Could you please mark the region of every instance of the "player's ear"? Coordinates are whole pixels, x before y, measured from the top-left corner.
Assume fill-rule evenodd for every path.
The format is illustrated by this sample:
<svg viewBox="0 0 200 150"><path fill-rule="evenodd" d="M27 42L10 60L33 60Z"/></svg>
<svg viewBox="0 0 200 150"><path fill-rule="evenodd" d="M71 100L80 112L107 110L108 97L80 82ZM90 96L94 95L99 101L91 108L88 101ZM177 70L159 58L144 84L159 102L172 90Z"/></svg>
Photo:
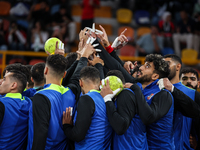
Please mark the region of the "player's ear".
<svg viewBox="0 0 200 150"><path fill-rule="evenodd" d="M44 70L44 75L47 75L48 71L48 67L46 66Z"/></svg>
<svg viewBox="0 0 200 150"><path fill-rule="evenodd" d="M65 71L63 77L62 77L63 79L66 75L67 71Z"/></svg>
<svg viewBox="0 0 200 150"><path fill-rule="evenodd" d="M153 73L152 76L152 80L154 81L158 79L159 79L159 74L155 73Z"/></svg>
<svg viewBox="0 0 200 150"><path fill-rule="evenodd" d="M83 87L83 82L80 78L79 81L80 87Z"/></svg>
<svg viewBox="0 0 200 150"><path fill-rule="evenodd" d="M17 88L17 82L13 82L11 86L11 90L13 90Z"/></svg>
<svg viewBox="0 0 200 150"><path fill-rule="evenodd" d="M180 63L176 65L176 71L180 71L181 69L181 64Z"/></svg>
<svg viewBox="0 0 200 150"><path fill-rule="evenodd" d="M197 88L200 88L200 81L198 81Z"/></svg>
<svg viewBox="0 0 200 150"><path fill-rule="evenodd" d="M31 80L34 84L34 81L32 77L31 76Z"/></svg>

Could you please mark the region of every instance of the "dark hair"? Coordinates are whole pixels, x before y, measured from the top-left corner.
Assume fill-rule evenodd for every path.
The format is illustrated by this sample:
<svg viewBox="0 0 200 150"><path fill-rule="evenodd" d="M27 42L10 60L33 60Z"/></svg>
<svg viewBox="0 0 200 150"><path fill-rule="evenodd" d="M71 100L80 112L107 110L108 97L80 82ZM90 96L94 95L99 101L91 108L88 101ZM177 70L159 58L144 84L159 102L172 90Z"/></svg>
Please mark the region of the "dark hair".
<svg viewBox="0 0 200 150"><path fill-rule="evenodd" d="M39 20L34 23L34 29L36 27L36 23L38 22L40 24L41 30L41 31L45 31L46 30L44 21L43 20Z"/></svg>
<svg viewBox="0 0 200 150"><path fill-rule="evenodd" d="M77 57L77 53L75 52L71 52L65 57L67 61L67 68L65 69L67 69L76 61Z"/></svg>
<svg viewBox="0 0 200 150"><path fill-rule="evenodd" d="M29 76L28 77L30 78L27 78L28 83L28 87L30 87L34 85L34 84L31 80L31 69L32 65L25 65L25 68L26 66L29 71Z"/></svg>
<svg viewBox="0 0 200 150"><path fill-rule="evenodd" d="M6 71L10 72L10 70L14 70L19 71L26 75L26 79L29 79L30 77L30 71L26 66L19 63L15 63L13 64L7 65L4 70L3 72L3 76L5 76Z"/></svg>
<svg viewBox="0 0 200 150"><path fill-rule="evenodd" d="M21 93L23 92L26 87L27 81L26 75L22 72L21 71L13 70L8 71L13 74L9 77L13 78L10 80L14 79L13 80L18 83L18 87L16 88L18 88L18 92Z"/></svg>
<svg viewBox="0 0 200 150"><path fill-rule="evenodd" d="M174 61L176 61L176 62L181 64L182 66L182 61L180 57L174 54L167 54L169 55L165 55L164 58L170 58Z"/></svg>
<svg viewBox="0 0 200 150"><path fill-rule="evenodd" d="M196 74L194 75L198 78L196 79L199 80L199 76L197 71L194 69L190 67L186 67L182 69L180 75L187 73L191 73Z"/></svg>
<svg viewBox="0 0 200 150"><path fill-rule="evenodd" d="M155 68L154 72L158 74L159 74L159 78L161 78L168 77L168 76L170 73L170 71L168 63L164 60L162 56L158 54L150 54L146 56L145 61L152 62L153 62Z"/></svg>
<svg viewBox="0 0 200 150"><path fill-rule="evenodd" d="M88 79L92 81L93 82L100 82L100 74L99 70L94 67L91 66L88 66L84 67L82 70L81 68L80 74L80 78L84 79L84 80Z"/></svg>
<svg viewBox="0 0 200 150"><path fill-rule="evenodd" d="M44 83L45 81L44 75L45 63L38 63L34 65L33 65L31 69L31 76L35 82L40 83Z"/></svg>
<svg viewBox="0 0 200 150"><path fill-rule="evenodd" d="M111 76L116 76L121 79L122 83L125 84L125 79L121 71L117 70L110 70L106 75L106 77Z"/></svg>
<svg viewBox="0 0 200 150"><path fill-rule="evenodd" d="M55 74L55 78L56 76L61 77L63 76L67 66L67 62L64 56L57 54L56 55L52 55L48 56L46 60L46 64L51 68L53 72L51 73Z"/></svg>

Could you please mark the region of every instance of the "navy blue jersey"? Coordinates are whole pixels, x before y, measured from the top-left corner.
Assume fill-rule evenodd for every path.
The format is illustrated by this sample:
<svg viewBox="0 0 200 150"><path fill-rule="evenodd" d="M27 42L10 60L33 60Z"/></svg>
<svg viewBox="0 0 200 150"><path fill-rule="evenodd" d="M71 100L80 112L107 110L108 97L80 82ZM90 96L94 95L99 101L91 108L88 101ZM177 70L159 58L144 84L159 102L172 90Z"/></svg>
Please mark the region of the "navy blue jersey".
<svg viewBox="0 0 200 150"><path fill-rule="evenodd" d="M9 93L4 96L0 98L0 102L2 102L4 104L5 108L4 117L2 122L0 126L0 149L9 149L18 150L25 149L26 147L26 143L28 132L28 123L29 111L32 103L30 99L26 97L21 97L23 96L19 93Z"/></svg>
<svg viewBox="0 0 200 150"><path fill-rule="evenodd" d="M146 127L143 123L139 116L139 115L136 114L132 119L128 129L126 131L123 135L119 135L116 133L114 133L113 142L113 148L114 150L129 149L146 150L148 150L148 147L146 133ZM131 91L134 95L134 92L133 91L129 89L124 89ZM117 99L115 103L115 104L117 108Z"/></svg>
<svg viewBox="0 0 200 150"><path fill-rule="evenodd" d="M45 149L60 149L58 150L66 149L67 145L68 147L67 138L63 132L62 119L63 111L67 110L66 109L66 107L74 107L76 100L75 102L75 97L74 93L69 89L71 88L65 88L65 87L53 84L48 84L43 87L45 88L37 92L37 94L41 94L46 96L49 100L51 105L51 113L50 111L51 116L49 122L48 134L47 136ZM28 145L27 149L31 149L32 147L34 133L33 118L32 110L31 108L29 115L29 126L28 141Z"/></svg>
<svg viewBox="0 0 200 150"><path fill-rule="evenodd" d="M172 103L171 107L166 115L161 118L155 122L147 126L147 137L149 149L158 149L158 150L162 149L171 150L175 149L173 133L173 121L174 105L173 96L172 98ZM144 95L146 100L149 105L151 105L152 99L156 94L160 92L160 90L157 84L158 80L157 80L146 86L144 90L140 85L143 95ZM170 94L171 96L171 93Z"/></svg>
<svg viewBox="0 0 200 150"><path fill-rule="evenodd" d="M189 139L191 127L192 122L192 118L187 117L183 116L180 112L178 112L174 114L174 134L175 146L176 150L185 149L183 150L188 150L192 149L190 146ZM180 82L172 85L175 87L191 98L193 101L195 98L195 90L189 88L184 85Z"/></svg>
<svg viewBox="0 0 200 150"><path fill-rule="evenodd" d="M75 142L75 149L94 149L99 150L106 149L110 149L111 143L112 128L108 120L108 118L106 112L106 106L103 98L100 94L100 92L95 90L90 90L86 95L90 96L94 102L95 106L95 110L93 114L90 126L88 130L84 139L85 140L83 140L79 142ZM74 125L76 121L77 112L75 114L74 121Z"/></svg>

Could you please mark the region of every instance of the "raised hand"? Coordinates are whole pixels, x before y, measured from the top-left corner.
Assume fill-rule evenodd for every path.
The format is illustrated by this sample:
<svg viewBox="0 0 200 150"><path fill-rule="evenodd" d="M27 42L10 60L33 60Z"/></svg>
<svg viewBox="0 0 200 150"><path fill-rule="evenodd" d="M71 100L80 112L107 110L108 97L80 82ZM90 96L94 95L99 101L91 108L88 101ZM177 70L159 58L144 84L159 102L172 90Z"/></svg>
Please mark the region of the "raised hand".
<svg viewBox="0 0 200 150"><path fill-rule="evenodd" d="M124 35L127 30L126 28L120 35L120 36L115 39L111 47L116 50L119 49L120 49L128 43L128 38Z"/></svg>
<svg viewBox="0 0 200 150"><path fill-rule="evenodd" d="M93 46L90 44L92 43L88 43L87 45L87 42L83 49L83 52L81 57L86 57L87 58L95 52L95 50Z"/></svg>
<svg viewBox="0 0 200 150"><path fill-rule="evenodd" d="M79 34L79 41L83 40L83 44L84 46L89 37L89 31L87 31L87 28L84 28L84 30L81 30Z"/></svg>
<svg viewBox="0 0 200 150"><path fill-rule="evenodd" d="M85 40L81 39L78 46L78 50L76 51L77 55L77 59L78 61L81 57L83 53L84 43L84 41Z"/></svg>
<svg viewBox="0 0 200 150"><path fill-rule="evenodd" d="M122 89L120 88L119 88L114 91L111 90L109 84L109 80L106 80L106 85L102 86L104 87L102 88L100 93L101 95L104 99L104 101L105 103L109 101L112 101L112 98Z"/></svg>
<svg viewBox="0 0 200 150"><path fill-rule="evenodd" d="M64 56L65 52L64 47L64 43L60 42L62 41L58 42L57 40L56 44L55 53L53 54L59 54Z"/></svg>
<svg viewBox="0 0 200 150"><path fill-rule="evenodd" d="M104 62L99 56L98 58L94 52L93 55L93 60L88 60L90 65L94 66L98 63L102 64L102 66L104 66Z"/></svg>
<svg viewBox="0 0 200 150"><path fill-rule="evenodd" d="M103 34L97 34L97 36L101 41L104 46L104 47L108 47L110 45L107 34L104 28L100 25L99 26L101 30L102 30Z"/></svg>

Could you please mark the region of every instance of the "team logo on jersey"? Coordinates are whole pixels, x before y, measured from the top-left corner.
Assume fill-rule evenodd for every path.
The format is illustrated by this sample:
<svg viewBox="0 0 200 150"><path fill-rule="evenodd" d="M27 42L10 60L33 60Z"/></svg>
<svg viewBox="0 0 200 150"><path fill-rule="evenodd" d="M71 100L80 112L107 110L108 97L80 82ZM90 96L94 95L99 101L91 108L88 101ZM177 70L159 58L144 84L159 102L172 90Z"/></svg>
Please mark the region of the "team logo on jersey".
<svg viewBox="0 0 200 150"><path fill-rule="evenodd" d="M153 96L154 94L153 93L151 94L147 97L147 100L150 100Z"/></svg>

